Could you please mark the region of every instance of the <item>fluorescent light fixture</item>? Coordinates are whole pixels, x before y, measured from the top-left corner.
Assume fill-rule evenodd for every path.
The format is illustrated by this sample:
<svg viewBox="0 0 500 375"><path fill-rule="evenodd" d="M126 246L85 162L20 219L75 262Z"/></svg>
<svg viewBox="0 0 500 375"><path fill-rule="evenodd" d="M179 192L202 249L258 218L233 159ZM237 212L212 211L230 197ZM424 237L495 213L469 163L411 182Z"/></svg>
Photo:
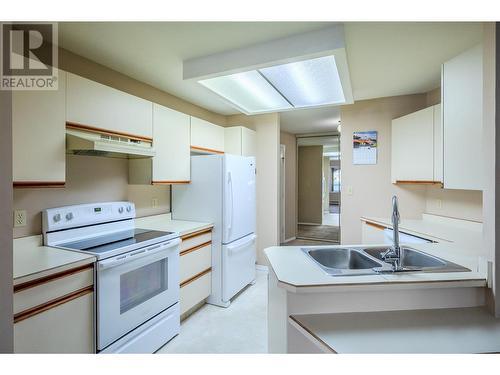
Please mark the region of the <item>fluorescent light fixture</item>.
<svg viewBox="0 0 500 375"><path fill-rule="evenodd" d="M345 99L341 83L334 56L333 55L280 65L264 68L259 70L270 83L296 108L344 103Z"/></svg>
<svg viewBox="0 0 500 375"><path fill-rule="evenodd" d="M289 109L293 108L287 100L277 91L272 86L257 70L212 78L198 81L203 85L229 101L247 113L255 113L277 111Z"/></svg>
<svg viewBox="0 0 500 375"><path fill-rule="evenodd" d="M327 56L278 65L234 74L205 79L198 81L203 85L227 100L241 110L249 114L283 111L293 109L328 105L343 104L346 100L334 55Z"/></svg>

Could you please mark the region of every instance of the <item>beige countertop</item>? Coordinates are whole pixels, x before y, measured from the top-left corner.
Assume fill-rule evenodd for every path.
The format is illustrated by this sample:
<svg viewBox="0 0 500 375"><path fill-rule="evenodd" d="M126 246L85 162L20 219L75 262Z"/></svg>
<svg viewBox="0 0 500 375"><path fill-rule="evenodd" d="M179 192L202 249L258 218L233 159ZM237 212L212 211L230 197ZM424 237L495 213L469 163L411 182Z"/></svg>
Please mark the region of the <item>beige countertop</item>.
<svg viewBox="0 0 500 375"><path fill-rule="evenodd" d="M400 231L409 234L425 238L437 242L451 242L467 244L478 244L482 243L482 224L477 222L441 217L436 215L424 214L421 219L401 219L399 226ZM363 216L361 220L380 225L388 228L392 228L392 223L390 218L371 217Z"/></svg>
<svg viewBox="0 0 500 375"><path fill-rule="evenodd" d="M13 244L13 269L14 285L19 284L73 268L95 262L95 257L87 254L44 246L41 234L40 235L14 239ZM147 217L137 218L135 222L136 227L145 229L178 232L182 235L194 232L212 227L214 224L185 221L171 220L170 214L163 214Z"/></svg>
<svg viewBox="0 0 500 375"><path fill-rule="evenodd" d="M37 235L13 240L13 271L14 285L20 284L56 273L87 264L95 262L95 257L91 255L60 249L44 246L42 244L42 235Z"/></svg>
<svg viewBox="0 0 500 375"><path fill-rule="evenodd" d="M170 214L163 214L157 215L144 217L135 219L135 224L136 228L140 228L154 230L164 231L179 232L181 236L190 233L195 232L213 227L213 223L207 223L191 221L176 220L172 220Z"/></svg>
<svg viewBox="0 0 500 375"><path fill-rule="evenodd" d="M272 269L276 276L281 287L293 292L302 293L324 291L343 291L357 289L376 289L399 288L411 289L420 288L485 287L487 278L487 263L485 258L471 255L472 249L452 243L429 243L427 244L412 244L412 247L468 268L472 272L459 272L437 273L423 272L350 276L332 276L323 271L311 258L302 251L303 248L314 248L320 246L293 246L271 247L264 250ZM381 245L361 246L335 245L330 247L376 247Z"/></svg>
<svg viewBox="0 0 500 375"><path fill-rule="evenodd" d="M303 315L294 315L289 318L289 323L326 352L368 354L373 353L500 353L500 319L497 319L483 308L479 307L466 308L371 312Z"/></svg>

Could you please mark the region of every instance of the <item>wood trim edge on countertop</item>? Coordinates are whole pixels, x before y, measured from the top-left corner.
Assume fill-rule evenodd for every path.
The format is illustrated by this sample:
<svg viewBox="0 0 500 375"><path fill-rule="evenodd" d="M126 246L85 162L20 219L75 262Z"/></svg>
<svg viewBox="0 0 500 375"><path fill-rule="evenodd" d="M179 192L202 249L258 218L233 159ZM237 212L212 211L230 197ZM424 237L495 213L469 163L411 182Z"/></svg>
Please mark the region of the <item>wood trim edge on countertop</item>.
<svg viewBox="0 0 500 375"><path fill-rule="evenodd" d="M88 286L52 300L20 312L14 315L14 324L49 310L83 296L90 293L94 291L94 286Z"/></svg>
<svg viewBox="0 0 500 375"><path fill-rule="evenodd" d="M71 122L66 122L66 128L74 129L77 130L81 130L94 133L103 134L114 136L119 136L127 138L146 142L151 143L153 142L153 138L132 134L124 132L119 132L115 131L87 125Z"/></svg>
<svg viewBox="0 0 500 375"><path fill-rule="evenodd" d="M203 271L180 283L180 288L184 287L200 278L205 275L211 272L212 268L211 266Z"/></svg>
<svg viewBox="0 0 500 375"><path fill-rule="evenodd" d="M13 181L13 188L64 188L65 186L65 181Z"/></svg>
<svg viewBox="0 0 500 375"><path fill-rule="evenodd" d="M51 282L55 280L75 274L81 272L89 270L93 270L93 263L92 263L63 271L46 276L19 284L14 286L14 293L16 293L28 289L41 285Z"/></svg>
<svg viewBox="0 0 500 375"><path fill-rule="evenodd" d="M387 229L387 227L380 224L378 224L368 221L362 219L362 221L364 221L366 225L379 229L383 230Z"/></svg>
<svg viewBox="0 0 500 375"><path fill-rule="evenodd" d="M214 149L207 148L196 146L191 145L190 148L195 150L200 151L212 153L219 154L224 154L224 151L222 151Z"/></svg>
<svg viewBox="0 0 500 375"><path fill-rule="evenodd" d="M212 243L212 241L211 240L206 242L191 248L184 250L180 252L180 256L183 256L190 253L205 247L211 245Z"/></svg>
<svg viewBox="0 0 500 375"><path fill-rule="evenodd" d="M207 233L212 232L213 227L209 227L211 228L207 228L193 232L185 234L186 235L181 236L181 240L185 240L190 239L195 237L200 236Z"/></svg>

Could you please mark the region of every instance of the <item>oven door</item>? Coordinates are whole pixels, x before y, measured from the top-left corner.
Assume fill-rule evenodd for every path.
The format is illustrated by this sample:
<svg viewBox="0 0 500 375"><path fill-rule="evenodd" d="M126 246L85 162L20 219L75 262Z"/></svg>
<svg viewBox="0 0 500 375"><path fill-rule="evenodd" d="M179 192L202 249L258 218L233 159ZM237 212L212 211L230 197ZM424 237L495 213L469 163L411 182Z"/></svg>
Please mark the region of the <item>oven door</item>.
<svg viewBox="0 0 500 375"><path fill-rule="evenodd" d="M179 246L180 242L179 238L153 245L98 262L97 273L97 334L98 350L101 350L143 323L179 301Z"/></svg>

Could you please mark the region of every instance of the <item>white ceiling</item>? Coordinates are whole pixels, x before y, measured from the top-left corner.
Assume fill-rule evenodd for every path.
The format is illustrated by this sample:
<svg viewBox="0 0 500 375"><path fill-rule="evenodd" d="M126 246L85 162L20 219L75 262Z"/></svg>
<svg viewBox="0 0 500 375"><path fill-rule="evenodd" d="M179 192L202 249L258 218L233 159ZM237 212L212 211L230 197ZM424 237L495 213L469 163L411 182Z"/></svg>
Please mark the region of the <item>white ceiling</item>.
<svg viewBox="0 0 500 375"><path fill-rule="evenodd" d="M104 23L59 23L60 43L62 47L198 105L221 114L239 113L215 94L195 82L182 81L182 62L186 59L203 56L307 31L328 27L332 23L302 22L264 22L260 23L188 22L139 23L108 22ZM481 23L345 23L346 48L354 100L425 92L440 86L440 64L481 40ZM338 106L281 113L282 129L293 133L333 131L339 118Z"/></svg>

